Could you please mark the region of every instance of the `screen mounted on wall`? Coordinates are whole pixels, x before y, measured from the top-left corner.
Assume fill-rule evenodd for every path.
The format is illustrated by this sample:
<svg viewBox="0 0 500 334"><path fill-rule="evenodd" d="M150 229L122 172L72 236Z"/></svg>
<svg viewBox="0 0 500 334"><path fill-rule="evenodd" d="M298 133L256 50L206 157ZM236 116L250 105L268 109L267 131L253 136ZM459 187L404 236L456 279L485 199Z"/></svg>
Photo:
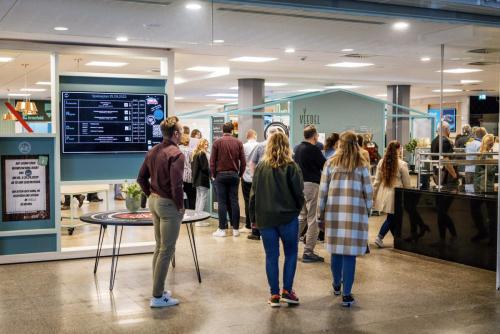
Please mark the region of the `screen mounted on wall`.
<svg viewBox="0 0 500 334"><path fill-rule="evenodd" d="M66 91L61 93L61 115L62 153L108 153L131 152L146 152L154 145L162 141L160 126L161 121L166 117L166 94L138 94L94 92L72 92Z"/></svg>

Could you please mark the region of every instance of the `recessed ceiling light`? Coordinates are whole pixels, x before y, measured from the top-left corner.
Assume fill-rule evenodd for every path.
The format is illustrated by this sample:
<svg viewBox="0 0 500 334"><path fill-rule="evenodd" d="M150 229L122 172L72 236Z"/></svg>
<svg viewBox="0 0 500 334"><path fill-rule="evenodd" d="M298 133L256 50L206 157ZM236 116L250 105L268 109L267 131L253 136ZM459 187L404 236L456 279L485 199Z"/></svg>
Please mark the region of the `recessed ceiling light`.
<svg viewBox="0 0 500 334"><path fill-rule="evenodd" d="M27 93L9 93L8 96L17 97L28 97L32 95L28 93Z"/></svg>
<svg viewBox="0 0 500 334"><path fill-rule="evenodd" d="M231 59L230 60L230 61L239 62L248 62L261 63L273 61L278 59L277 58L267 57L260 57L246 56L242 56L244 57L239 57Z"/></svg>
<svg viewBox="0 0 500 334"><path fill-rule="evenodd" d="M290 48L286 48L284 52L287 53L295 53L295 48L289 47Z"/></svg>
<svg viewBox="0 0 500 334"><path fill-rule="evenodd" d="M191 10L199 10L203 7L200 4L196 3L190 3L186 4L185 8Z"/></svg>
<svg viewBox="0 0 500 334"><path fill-rule="evenodd" d="M464 90L460 89L456 89L447 88L443 89L443 93L448 93L461 92ZM437 90L432 90L432 92L440 93L442 91L439 89L435 89Z"/></svg>
<svg viewBox="0 0 500 334"><path fill-rule="evenodd" d="M99 61L93 61L88 63L87 62L86 66L90 66L107 67L122 67L127 65L129 63L123 62L117 62Z"/></svg>
<svg viewBox="0 0 500 334"><path fill-rule="evenodd" d="M353 89L360 88L360 86L352 85L334 85L330 86L327 86L324 88L329 89Z"/></svg>
<svg viewBox="0 0 500 334"><path fill-rule="evenodd" d="M67 27L59 26L52 28L57 31L65 31L69 30Z"/></svg>
<svg viewBox="0 0 500 334"><path fill-rule="evenodd" d="M379 97L387 97L387 93L382 93L384 94L377 94L374 96Z"/></svg>
<svg viewBox="0 0 500 334"><path fill-rule="evenodd" d="M238 99L230 98L220 98L216 99L216 101L225 102L236 102L237 100Z"/></svg>
<svg viewBox="0 0 500 334"><path fill-rule="evenodd" d="M217 72L228 71L228 67L219 67L201 66L197 66L193 67L187 68L188 71L207 72Z"/></svg>
<svg viewBox="0 0 500 334"><path fill-rule="evenodd" d="M420 61L421 60L423 62L428 62L432 59L429 57L421 57Z"/></svg>
<svg viewBox="0 0 500 334"><path fill-rule="evenodd" d="M281 87L289 85L287 83L271 82L265 82L264 86L265 85L267 87Z"/></svg>
<svg viewBox="0 0 500 334"><path fill-rule="evenodd" d="M408 22L400 21L398 22L396 22L392 25L393 29L400 31L403 31L408 29L409 28L409 24Z"/></svg>
<svg viewBox="0 0 500 334"><path fill-rule="evenodd" d="M445 73L458 74L471 73L484 71L481 69L463 68L456 68L452 69L445 69L443 72ZM440 72L442 71L438 71L436 72Z"/></svg>
<svg viewBox="0 0 500 334"><path fill-rule="evenodd" d="M50 86L51 84L51 82L49 81L40 81L35 83L37 84L35 85L45 85Z"/></svg>
<svg viewBox="0 0 500 334"><path fill-rule="evenodd" d="M177 76L174 80L174 84L176 85L185 83L188 80L178 77Z"/></svg>
<svg viewBox="0 0 500 334"><path fill-rule="evenodd" d="M209 107L218 107L221 105L217 104L207 104L204 106Z"/></svg>
<svg viewBox="0 0 500 334"><path fill-rule="evenodd" d="M0 62L9 62L13 60L13 58L11 57L0 57Z"/></svg>
<svg viewBox="0 0 500 334"><path fill-rule="evenodd" d="M215 39L214 38L213 43L217 44L221 44L225 42L223 39Z"/></svg>
<svg viewBox="0 0 500 334"><path fill-rule="evenodd" d="M212 97L238 97L238 94L234 93L217 93L213 94L209 94L205 96Z"/></svg>
<svg viewBox="0 0 500 334"><path fill-rule="evenodd" d="M180 96L176 97L175 96L174 100L183 100L186 98L182 97L178 97Z"/></svg>
<svg viewBox="0 0 500 334"><path fill-rule="evenodd" d="M240 88L237 86L233 86L228 89L232 90L237 90Z"/></svg>
<svg viewBox="0 0 500 334"><path fill-rule="evenodd" d="M325 65L329 67L350 68L358 68L372 66L375 64L371 63L353 62L341 62L339 63L334 63Z"/></svg>
<svg viewBox="0 0 500 334"><path fill-rule="evenodd" d="M124 36L120 36L116 38L116 41L121 42L128 42L128 37Z"/></svg>
<svg viewBox="0 0 500 334"><path fill-rule="evenodd" d="M467 84L480 83L484 81L480 80L473 80L463 79L465 80L460 80L460 83L463 84Z"/></svg>
<svg viewBox="0 0 500 334"><path fill-rule="evenodd" d="M355 50L351 48L344 48L346 49L342 49L341 52L351 52Z"/></svg>
<svg viewBox="0 0 500 334"><path fill-rule="evenodd" d="M21 88L20 91L27 92L43 92L47 90L44 88Z"/></svg>

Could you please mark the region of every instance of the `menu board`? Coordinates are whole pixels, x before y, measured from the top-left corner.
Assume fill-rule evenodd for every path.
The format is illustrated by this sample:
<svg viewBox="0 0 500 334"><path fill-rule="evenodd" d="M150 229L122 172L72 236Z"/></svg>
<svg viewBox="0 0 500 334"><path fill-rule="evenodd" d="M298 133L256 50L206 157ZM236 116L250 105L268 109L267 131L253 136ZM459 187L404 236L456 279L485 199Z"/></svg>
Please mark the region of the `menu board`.
<svg viewBox="0 0 500 334"><path fill-rule="evenodd" d="M160 123L166 116L165 95L115 93L85 92L62 92L62 130L62 153L98 153L121 152L146 152L153 146L163 140L160 128Z"/></svg>
<svg viewBox="0 0 500 334"><path fill-rule="evenodd" d="M50 218L50 204L49 175L48 156L40 155L17 155L13 156L2 156L1 160L2 166L2 221L22 221L46 219Z"/></svg>

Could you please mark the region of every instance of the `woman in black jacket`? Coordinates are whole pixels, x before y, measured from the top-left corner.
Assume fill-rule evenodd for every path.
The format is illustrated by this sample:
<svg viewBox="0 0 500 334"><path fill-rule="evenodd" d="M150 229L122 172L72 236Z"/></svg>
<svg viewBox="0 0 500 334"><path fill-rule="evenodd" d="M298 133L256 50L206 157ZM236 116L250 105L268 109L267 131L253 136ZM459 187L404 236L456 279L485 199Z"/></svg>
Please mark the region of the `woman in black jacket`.
<svg viewBox="0 0 500 334"><path fill-rule="evenodd" d="M193 185L196 189L196 200L195 211L204 211L207 200L210 187L210 177L209 162L207 156L207 152L209 144L206 139L200 139L198 144L193 153L193 160L191 164ZM209 222L197 222L195 226L209 226Z"/></svg>

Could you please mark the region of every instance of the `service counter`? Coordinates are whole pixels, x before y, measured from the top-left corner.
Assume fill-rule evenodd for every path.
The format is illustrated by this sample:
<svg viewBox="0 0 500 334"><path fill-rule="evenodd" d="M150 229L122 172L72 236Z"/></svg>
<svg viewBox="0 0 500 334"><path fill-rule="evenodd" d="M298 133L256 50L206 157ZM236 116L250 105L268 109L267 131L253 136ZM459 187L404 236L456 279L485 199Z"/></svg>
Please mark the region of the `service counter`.
<svg viewBox="0 0 500 334"><path fill-rule="evenodd" d="M496 248L497 232L497 193L479 195L456 192L440 192L433 190L403 189L397 187L395 198L395 225L394 247L401 250L412 252L436 258L460 263L489 270L496 270L497 253Z"/></svg>

